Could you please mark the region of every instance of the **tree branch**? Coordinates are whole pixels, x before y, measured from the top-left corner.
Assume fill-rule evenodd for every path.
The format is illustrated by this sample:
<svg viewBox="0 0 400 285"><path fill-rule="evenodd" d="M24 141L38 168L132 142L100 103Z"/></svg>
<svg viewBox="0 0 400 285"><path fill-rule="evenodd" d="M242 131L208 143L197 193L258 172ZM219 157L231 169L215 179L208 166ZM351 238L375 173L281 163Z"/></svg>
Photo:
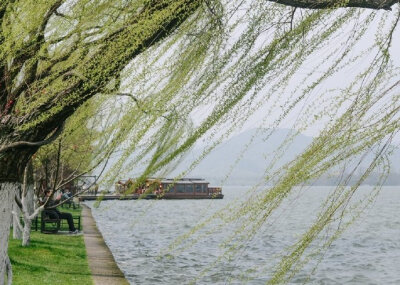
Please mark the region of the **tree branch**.
<svg viewBox="0 0 400 285"><path fill-rule="evenodd" d="M13 211L10 212L12 213L14 220L15 218L16 224L18 228L22 233L23 229L23 226L21 225L20 218L17 212L13 210Z"/></svg>
<svg viewBox="0 0 400 285"><path fill-rule="evenodd" d="M21 201L19 197L17 196L19 195L15 195L15 201L18 206L22 211L23 207L23 206Z"/></svg>
<svg viewBox="0 0 400 285"><path fill-rule="evenodd" d="M110 37L103 38L105 45L95 51L91 56L90 60L79 60L79 66L74 70L80 74L84 74L87 79L85 83L63 93L63 103L60 107L60 100L46 101L30 114L27 123L31 124L39 125L43 128L54 125L54 119L60 120L65 118L72 114L77 107L94 95L105 89L108 82L118 73L122 71L126 64L148 47L153 45L170 34L188 17L193 14L202 3L202 0L182 0L178 1L168 1L150 6L139 14L128 21L120 31ZM43 114L55 107L57 105L57 113L42 121ZM78 77L72 76L64 81L72 80L76 81ZM56 89L51 91L54 96L61 91ZM147 31L143 35L143 29ZM24 125L25 121L20 123ZM50 94L49 99L53 96ZM157 21L153 21L156 17Z"/></svg>
<svg viewBox="0 0 400 285"><path fill-rule="evenodd" d="M125 96L131 98L136 104L139 110L143 112L145 114L149 114L149 110L146 110L141 107L139 103L140 103L139 99L138 99L133 95L129 93L117 93L113 95L120 96ZM166 120L170 120L171 119L164 115L159 115L162 117L166 119ZM155 110L158 112L162 112L162 110Z"/></svg>
<svg viewBox="0 0 400 285"><path fill-rule="evenodd" d="M27 218L30 220L32 220L44 209L44 205L40 205L42 206L37 207L33 213L29 216L27 214Z"/></svg>
<svg viewBox="0 0 400 285"><path fill-rule="evenodd" d="M58 144L57 159L56 169L55 174L53 188L53 192L55 192L57 187L57 182L59 174L60 164L61 150L62 148L61 139L60 139Z"/></svg>
<svg viewBox="0 0 400 285"><path fill-rule="evenodd" d="M64 127L64 122L62 125L58 127L54 133L47 139L37 142L20 141L12 143L8 145L4 146L0 148L0 152L3 152L11 148L14 148L24 146L32 147L41 146L48 144L55 140L62 131Z"/></svg>
<svg viewBox="0 0 400 285"><path fill-rule="evenodd" d="M76 174L82 163L82 161L80 161L80 162L74 171L67 177L62 179L57 186L57 189L59 189L75 179L75 178L79 176L79 173L77 176ZM60 176L63 177L63 176L64 175ZM84 175L83 173L82 175Z"/></svg>
<svg viewBox="0 0 400 285"><path fill-rule="evenodd" d="M10 78L14 79L15 77L20 71L24 64L28 67L25 73L24 79L25 85L29 85L31 83L35 80L35 75L39 58L37 55L38 51L43 47L41 46L45 43L45 39L44 35L46 27L51 17L54 13L66 0L58 0L51 5L47 11L43 16L43 19L38 27L33 39L32 39L26 43L28 44L16 52L12 62L13 62L9 69L10 74L11 74ZM19 95L20 90L18 90L19 93L12 92L14 97L15 96ZM12 82L10 85L13 88Z"/></svg>
<svg viewBox="0 0 400 285"><path fill-rule="evenodd" d="M85 192L89 189L95 184L96 184L99 178L100 178L106 167L110 158L111 154L107 157L107 158L102 169L100 173L97 177L94 182L85 189L83 189L80 191L79 191L70 197L51 207L47 207L50 209L56 208L57 207L71 200L75 197ZM73 178L75 179L85 174L86 173L83 173L79 176ZM71 182L73 180L72 178ZM47 204L47 201L46 202Z"/></svg>
<svg viewBox="0 0 400 285"><path fill-rule="evenodd" d="M311 0L270 0L268 1L299 8L316 9L324 9L346 7L354 7L361 8L378 9L391 10L391 8L394 4L399 3L399 0L350 0L346 1L324 0L317 0L319 1Z"/></svg>

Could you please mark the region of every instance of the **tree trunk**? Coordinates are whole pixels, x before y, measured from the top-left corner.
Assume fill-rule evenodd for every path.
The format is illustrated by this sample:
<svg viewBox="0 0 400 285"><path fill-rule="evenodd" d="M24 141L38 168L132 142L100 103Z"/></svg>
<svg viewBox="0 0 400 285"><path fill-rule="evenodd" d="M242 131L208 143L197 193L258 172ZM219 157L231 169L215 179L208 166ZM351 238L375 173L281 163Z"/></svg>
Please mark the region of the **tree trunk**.
<svg viewBox="0 0 400 285"><path fill-rule="evenodd" d="M22 197L23 214L24 220L24 225L22 239L22 246L28 246L30 242L30 236L32 221L36 216L31 216L34 212L34 187L33 183L29 183L26 187L26 196Z"/></svg>
<svg viewBox="0 0 400 285"><path fill-rule="evenodd" d="M20 192L21 187L21 183L25 167L32 154L36 149L28 148L23 149L10 149L6 151L0 152L0 285L5 284L6 280L10 285L12 281L12 275L11 264L7 253L8 249L8 243L10 232L11 217L12 211L12 206L15 202L15 194ZM2 137L0 137L0 146L1 142Z"/></svg>
<svg viewBox="0 0 400 285"><path fill-rule="evenodd" d="M24 225L22 239L22 246L28 246L30 243L30 234L31 230L32 220L28 218L24 218Z"/></svg>
<svg viewBox="0 0 400 285"><path fill-rule="evenodd" d="M28 183L27 188L27 192L22 202L23 207L29 215L32 215L35 209L34 202L35 204L34 197L34 187L33 180L32 182Z"/></svg>
<svg viewBox="0 0 400 285"><path fill-rule="evenodd" d="M16 182L4 182L0 184L0 285L5 284L6 280L10 285L12 281L11 264L7 253L8 247L8 243L10 231L12 204L13 206L16 191L20 189L20 183Z"/></svg>
<svg viewBox="0 0 400 285"><path fill-rule="evenodd" d="M30 238L31 228L32 222L36 217L43 209L45 205L43 205L36 209L30 212L29 204L33 201L33 184L26 184L29 185L25 187L26 178L24 181L24 191L25 195L22 195L22 202L21 200L22 208L22 215L24 223L24 226L21 225L20 220L20 212L18 215L16 211L13 211L13 216L15 221L14 227L21 232L22 246L28 246L30 243ZM30 195L27 194L30 192ZM28 198L28 201L25 199Z"/></svg>
<svg viewBox="0 0 400 285"><path fill-rule="evenodd" d="M15 201L14 202L12 206L13 209L12 209L15 213L12 217L13 223L12 221L13 227L13 238L16 239L22 239L22 233L20 228L18 219L20 219L21 213L21 211L19 207Z"/></svg>

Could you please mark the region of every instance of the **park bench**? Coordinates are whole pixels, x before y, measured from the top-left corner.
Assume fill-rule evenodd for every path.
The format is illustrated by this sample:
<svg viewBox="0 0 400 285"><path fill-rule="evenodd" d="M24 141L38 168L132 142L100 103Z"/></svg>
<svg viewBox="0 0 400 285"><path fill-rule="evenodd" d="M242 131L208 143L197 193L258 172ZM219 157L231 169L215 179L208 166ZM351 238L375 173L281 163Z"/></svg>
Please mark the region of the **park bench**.
<svg viewBox="0 0 400 285"><path fill-rule="evenodd" d="M56 212L54 211L44 209L41 214L41 232L44 233L57 233L59 230L61 226L61 220Z"/></svg>
<svg viewBox="0 0 400 285"><path fill-rule="evenodd" d="M44 209L41 214L40 228L42 233L57 233L63 225L63 222L67 222L64 220L59 218L57 212L51 210L45 209ZM78 230L81 230L81 217L79 216L73 216L73 220L75 225ZM38 220L36 217L35 226L36 232L38 229Z"/></svg>

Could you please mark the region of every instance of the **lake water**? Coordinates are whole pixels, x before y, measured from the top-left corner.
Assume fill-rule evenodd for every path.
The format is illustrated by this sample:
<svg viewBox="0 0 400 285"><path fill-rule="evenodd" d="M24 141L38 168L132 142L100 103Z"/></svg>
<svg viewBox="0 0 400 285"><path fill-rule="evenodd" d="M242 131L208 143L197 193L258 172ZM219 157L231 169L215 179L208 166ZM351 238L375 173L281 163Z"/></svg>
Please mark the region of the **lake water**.
<svg viewBox="0 0 400 285"><path fill-rule="evenodd" d="M231 202L238 197L242 197L247 188L241 187L223 187L225 198L221 200L155 200L123 201L103 201L99 208L93 208L93 202L86 203L92 207L93 215L120 268L132 284L187 284L193 282L197 284L265 284L271 274L272 267L279 259L279 253L297 240L310 224L310 218L319 208L320 204L332 188L328 187L309 187L300 189L285 202L275 216L271 217L272 221L262 226L256 236L246 244L245 249L237 252L231 260L222 259L214 264L223 251L221 243L229 234L229 230L220 227L211 234L200 235L208 229L191 236L190 240L200 239L196 243L190 244L182 250L167 251L168 246L181 235L186 233L200 221ZM316 263L309 264L292 279L291 283L328 284L400 284L400 187L384 187L375 201L367 207L363 213L342 236L338 238L324 254L314 271ZM372 188L362 187L354 198L355 201Z"/></svg>

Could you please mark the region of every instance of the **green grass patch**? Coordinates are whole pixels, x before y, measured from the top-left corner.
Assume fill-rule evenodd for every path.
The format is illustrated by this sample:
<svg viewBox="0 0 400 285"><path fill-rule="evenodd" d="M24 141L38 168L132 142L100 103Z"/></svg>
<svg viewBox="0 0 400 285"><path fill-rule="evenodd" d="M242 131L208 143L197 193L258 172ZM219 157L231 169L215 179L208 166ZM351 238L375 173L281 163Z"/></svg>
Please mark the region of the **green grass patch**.
<svg viewBox="0 0 400 285"><path fill-rule="evenodd" d="M93 284L90 270L88 264L83 236L69 235L43 234L39 232L31 231L31 244L27 247L21 247L21 240L13 240L10 235L9 250L9 254L13 268L13 284L30 284L28 285L41 284ZM79 215L82 209L72 210L59 208L60 211L70 212L74 215Z"/></svg>

